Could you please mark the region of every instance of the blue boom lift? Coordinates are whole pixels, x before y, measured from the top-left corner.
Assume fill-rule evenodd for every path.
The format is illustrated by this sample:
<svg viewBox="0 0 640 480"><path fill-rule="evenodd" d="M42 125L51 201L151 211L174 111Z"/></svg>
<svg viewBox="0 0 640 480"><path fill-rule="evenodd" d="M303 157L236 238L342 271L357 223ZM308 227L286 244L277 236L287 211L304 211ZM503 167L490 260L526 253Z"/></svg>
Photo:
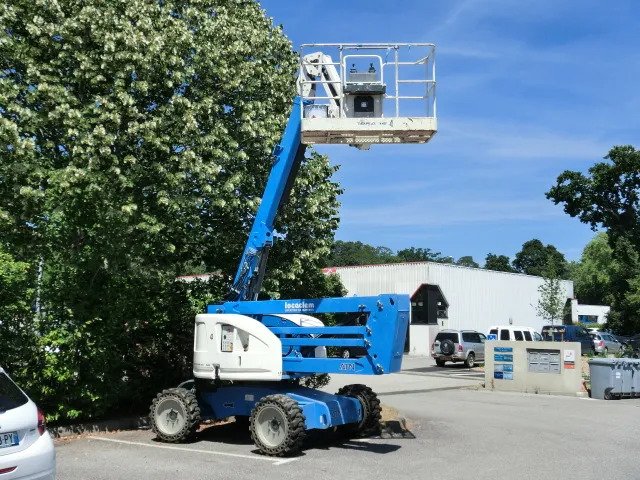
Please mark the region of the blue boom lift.
<svg viewBox="0 0 640 480"><path fill-rule="evenodd" d="M239 421L248 421L251 436L260 451L268 455L289 455L299 450L307 430L340 427L354 434L368 434L380 427L380 402L370 388L360 384L347 385L334 394L300 386L298 380L308 375L330 373L361 375L379 375L400 371L409 319L410 302L407 295L389 294L335 298L276 300L257 300L266 269L267 258L274 241L274 221L279 208L291 188L308 143L342 143L366 149L373 143L425 143L436 133L434 45L430 44L316 44L302 46L298 90L283 137L274 152L274 163L227 301L209 305L205 313L197 315L195 324L193 368L194 382L163 391L153 401L150 413L152 428L162 441L181 442L194 434L201 420L234 417ZM352 326L326 326L314 315L330 314L353 314L359 321ZM358 347L367 354L358 358L332 358L327 356L327 347ZM426 110L409 109L409 115L400 116L400 103L406 100L417 100ZM316 92L319 83L327 94L321 97ZM340 58L334 63L328 49ZM324 50L304 54L310 48ZM400 77L405 67L409 73Z"/></svg>

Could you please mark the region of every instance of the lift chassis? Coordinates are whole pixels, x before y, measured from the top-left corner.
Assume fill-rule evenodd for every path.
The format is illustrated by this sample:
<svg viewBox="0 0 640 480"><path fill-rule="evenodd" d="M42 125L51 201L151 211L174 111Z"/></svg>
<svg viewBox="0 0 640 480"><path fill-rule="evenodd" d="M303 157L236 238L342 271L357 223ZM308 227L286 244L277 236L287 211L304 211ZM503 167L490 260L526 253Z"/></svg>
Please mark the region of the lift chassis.
<svg viewBox="0 0 640 480"><path fill-rule="evenodd" d="M161 392L151 404L151 426L161 440L178 443L193 435L202 419L221 420L232 416L246 424L259 451L269 455L288 455L299 451L308 430L325 430L337 428L357 435L373 433L380 427L380 402L371 389L361 384L347 385L334 394L301 386L300 379L315 374L381 375L400 371L409 319L409 295L391 294L311 299L257 300L266 269L267 258L274 239L274 220L281 205L288 195L305 154L307 143L346 143L367 148L370 143L426 143L435 132L435 102L432 117L399 117L399 69L403 64L433 68L433 44L411 44L415 51L422 47L428 54L402 63L397 50L410 44L325 45L338 48L339 62L320 52L301 56L298 90L283 137L274 151L274 162L227 300L221 303L208 305L205 313L196 316L194 336L193 381ZM326 354L333 347L353 347L366 353L359 358L332 358ZM318 317L326 314L341 315L356 319L347 325L327 326ZM425 99L435 91L435 80L405 79L410 85L425 84ZM395 93L389 95L382 75L394 67ZM388 99L396 104L395 116L384 117L384 104ZM365 74L358 74L356 61L369 64ZM317 84L323 85L327 95L321 98L316 91ZM347 62L353 62L347 74Z"/></svg>

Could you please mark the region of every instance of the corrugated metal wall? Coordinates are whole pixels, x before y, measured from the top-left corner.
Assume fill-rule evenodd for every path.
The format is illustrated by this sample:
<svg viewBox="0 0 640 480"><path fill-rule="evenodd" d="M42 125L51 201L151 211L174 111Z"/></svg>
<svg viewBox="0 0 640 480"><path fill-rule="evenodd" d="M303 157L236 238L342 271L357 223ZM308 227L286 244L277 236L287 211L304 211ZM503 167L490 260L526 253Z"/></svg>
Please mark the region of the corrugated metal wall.
<svg viewBox="0 0 640 480"><path fill-rule="evenodd" d="M439 285L449 304L448 319L443 319L440 328L473 329L486 333L491 325L505 325L511 323L515 325L531 326L539 331L546 322L535 313L539 297L538 287L543 283L543 279L538 277L485 270L438 263L422 262L356 267L339 267L329 270L337 272L350 295L374 295L382 293L405 293L411 295L424 283ZM573 297L573 281L562 281L562 286L568 299Z"/></svg>

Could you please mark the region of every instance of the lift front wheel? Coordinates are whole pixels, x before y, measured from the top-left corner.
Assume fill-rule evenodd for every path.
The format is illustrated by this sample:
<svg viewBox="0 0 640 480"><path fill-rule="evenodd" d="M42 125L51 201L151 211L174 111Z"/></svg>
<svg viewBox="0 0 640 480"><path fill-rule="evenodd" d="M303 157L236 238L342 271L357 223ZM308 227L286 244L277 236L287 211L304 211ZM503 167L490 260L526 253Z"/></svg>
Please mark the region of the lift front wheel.
<svg viewBox="0 0 640 480"><path fill-rule="evenodd" d="M336 394L358 399L361 405L363 414L360 422L355 424L348 424L343 426L342 430L349 435L369 436L380 433L381 409L380 402L376 394L367 386L360 384L353 384L342 387Z"/></svg>
<svg viewBox="0 0 640 480"><path fill-rule="evenodd" d="M305 418L298 403L285 395L277 394L266 396L257 403L252 412L250 419L250 430L253 441L263 454L275 456L284 456L296 453L301 449L305 434Z"/></svg>
<svg viewBox="0 0 640 480"><path fill-rule="evenodd" d="M153 400L150 410L150 417L151 427L161 441L176 443L187 440L195 433L200 421L200 409L196 397L193 392L182 388L174 388L165 390L161 393Z"/></svg>

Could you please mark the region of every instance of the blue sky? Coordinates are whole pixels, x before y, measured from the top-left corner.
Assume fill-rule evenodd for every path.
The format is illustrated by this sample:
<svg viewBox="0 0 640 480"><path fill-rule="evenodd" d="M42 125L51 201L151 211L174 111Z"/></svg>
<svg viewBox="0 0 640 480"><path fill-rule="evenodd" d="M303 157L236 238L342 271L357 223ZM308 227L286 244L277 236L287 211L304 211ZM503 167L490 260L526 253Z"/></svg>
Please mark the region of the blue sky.
<svg viewBox="0 0 640 480"><path fill-rule="evenodd" d="M410 246L428 247L454 257L471 254L481 264L488 252L513 256L527 239L536 238L554 245L570 259L576 259L594 233L543 196L564 169L585 171L615 144L631 144L640 148L640 3L636 0L597 1L517 0L463 0L401 1L394 6L386 1L290 1L264 0L261 5L294 43L365 42L434 42L437 46L438 135L427 145L375 146L364 152L340 145L316 148L341 167L337 178L344 188L337 239L356 240L397 249Z"/></svg>

